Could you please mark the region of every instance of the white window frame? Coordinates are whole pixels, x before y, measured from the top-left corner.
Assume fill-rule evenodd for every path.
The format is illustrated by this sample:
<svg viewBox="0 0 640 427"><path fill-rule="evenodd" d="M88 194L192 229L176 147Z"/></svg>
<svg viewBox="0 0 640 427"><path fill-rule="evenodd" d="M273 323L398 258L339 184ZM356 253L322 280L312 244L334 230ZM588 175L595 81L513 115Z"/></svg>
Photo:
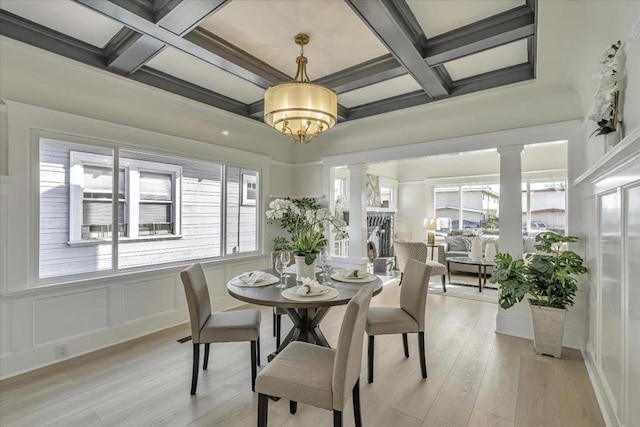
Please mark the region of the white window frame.
<svg viewBox="0 0 640 427"><path fill-rule="evenodd" d="M120 158L120 169L125 169L125 215L127 226L127 237L117 237L122 242L137 240L176 238L181 237L181 188L182 166L176 165L124 158ZM174 233L170 235L149 236L139 237L139 204L140 200L139 183L140 171L171 174L172 178L172 214L174 222ZM84 195L84 165L113 167L113 156L70 150L70 187L69 210L70 214L69 233L69 244L99 244L105 241L112 241L112 237L108 239L82 239L82 214Z"/></svg>

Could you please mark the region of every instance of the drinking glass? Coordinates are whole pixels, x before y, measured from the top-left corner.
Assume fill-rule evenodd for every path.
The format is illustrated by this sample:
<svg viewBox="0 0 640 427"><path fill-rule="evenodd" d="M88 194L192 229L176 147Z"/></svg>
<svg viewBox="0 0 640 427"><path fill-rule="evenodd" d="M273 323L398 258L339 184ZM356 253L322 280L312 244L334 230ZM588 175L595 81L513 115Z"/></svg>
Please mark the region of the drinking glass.
<svg viewBox="0 0 640 427"><path fill-rule="evenodd" d="M286 287L285 283L283 281L283 272L285 268L285 266L281 258L279 257L278 256L275 260L274 265L275 270L279 273L280 277L280 281L276 286L276 288L282 288Z"/></svg>
<svg viewBox="0 0 640 427"><path fill-rule="evenodd" d="M325 250L321 253L320 258L320 263L323 273L324 281L323 279L323 284L328 284L330 283L328 279L329 273L331 260L331 256L327 250Z"/></svg>
<svg viewBox="0 0 640 427"><path fill-rule="evenodd" d="M288 270L286 269L289 267L291 260L291 253L288 251L284 251L280 253L279 257L281 260L283 264L285 277L288 278L289 274Z"/></svg>

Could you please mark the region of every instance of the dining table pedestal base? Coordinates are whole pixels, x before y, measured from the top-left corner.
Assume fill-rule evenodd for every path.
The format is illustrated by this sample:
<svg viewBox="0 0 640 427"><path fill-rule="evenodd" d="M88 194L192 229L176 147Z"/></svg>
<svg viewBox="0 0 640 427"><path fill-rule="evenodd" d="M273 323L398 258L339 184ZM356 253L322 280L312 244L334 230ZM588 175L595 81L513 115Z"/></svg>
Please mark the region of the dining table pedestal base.
<svg viewBox="0 0 640 427"><path fill-rule="evenodd" d="M331 348L320 328L320 323L329 311L329 307L323 307L319 308L283 308L294 325L286 336L276 351L268 356L268 361L270 361L291 342L296 341L301 341Z"/></svg>

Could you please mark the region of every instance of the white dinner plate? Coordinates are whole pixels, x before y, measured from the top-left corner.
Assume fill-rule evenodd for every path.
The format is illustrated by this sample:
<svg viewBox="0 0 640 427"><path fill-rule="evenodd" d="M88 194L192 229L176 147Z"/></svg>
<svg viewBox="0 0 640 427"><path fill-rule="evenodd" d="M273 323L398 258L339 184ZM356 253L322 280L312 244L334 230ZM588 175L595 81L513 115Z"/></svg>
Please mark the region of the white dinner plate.
<svg viewBox="0 0 640 427"><path fill-rule="evenodd" d="M325 288L327 292L321 294L317 293L313 295L299 295L295 293L295 287L291 287L283 290L281 294L284 298L290 300L305 303L313 302L318 301L325 301L333 299L337 297L339 293L337 289L329 287Z"/></svg>
<svg viewBox="0 0 640 427"><path fill-rule="evenodd" d="M297 289L301 288L299 287L301 286L297 286L293 288L292 287L292 292L296 295L302 297L313 297L323 295L329 292L329 288L325 287L319 291L302 294L297 293Z"/></svg>
<svg viewBox="0 0 640 427"><path fill-rule="evenodd" d="M241 275L235 277L230 280L230 284L240 287L259 287L266 286L277 283L280 281L278 277L272 275L265 272L264 278L255 282L254 284L250 284L243 282L240 278Z"/></svg>
<svg viewBox="0 0 640 427"><path fill-rule="evenodd" d="M338 272L331 275L331 279L334 280L347 283L368 283L376 280L378 276L365 272L360 272L364 275L361 277L349 277L348 273L343 270Z"/></svg>

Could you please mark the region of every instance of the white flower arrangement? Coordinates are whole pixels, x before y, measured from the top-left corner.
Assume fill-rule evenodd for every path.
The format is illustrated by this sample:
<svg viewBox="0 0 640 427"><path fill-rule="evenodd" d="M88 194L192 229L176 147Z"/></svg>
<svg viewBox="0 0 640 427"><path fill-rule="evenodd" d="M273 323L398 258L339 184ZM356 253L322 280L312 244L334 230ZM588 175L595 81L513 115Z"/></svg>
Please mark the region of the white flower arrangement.
<svg viewBox="0 0 640 427"><path fill-rule="evenodd" d="M619 121L618 111L619 93L623 77L623 53L621 53L621 42L619 41L606 49L600 61L600 69L592 75L596 88L592 110L589 119L597 123L597 128L592 135L602 135L616 131Z"/></svg>
<svg viewBox="0 0 640 427"><path fill-rule="evenodd" d="M341 218L333 215L328 208L300 208L293 200L283 199L276 199L269 204L269 208L265 213L269 222L280 221L283 228L288 228L292 235L292 243L291 247L297 254L305 256L305 264L311 265L320 251L328 244L324 234L324 226L331 224L336 240L341 240L348 237L346 230L347 223Z"/></svg>

